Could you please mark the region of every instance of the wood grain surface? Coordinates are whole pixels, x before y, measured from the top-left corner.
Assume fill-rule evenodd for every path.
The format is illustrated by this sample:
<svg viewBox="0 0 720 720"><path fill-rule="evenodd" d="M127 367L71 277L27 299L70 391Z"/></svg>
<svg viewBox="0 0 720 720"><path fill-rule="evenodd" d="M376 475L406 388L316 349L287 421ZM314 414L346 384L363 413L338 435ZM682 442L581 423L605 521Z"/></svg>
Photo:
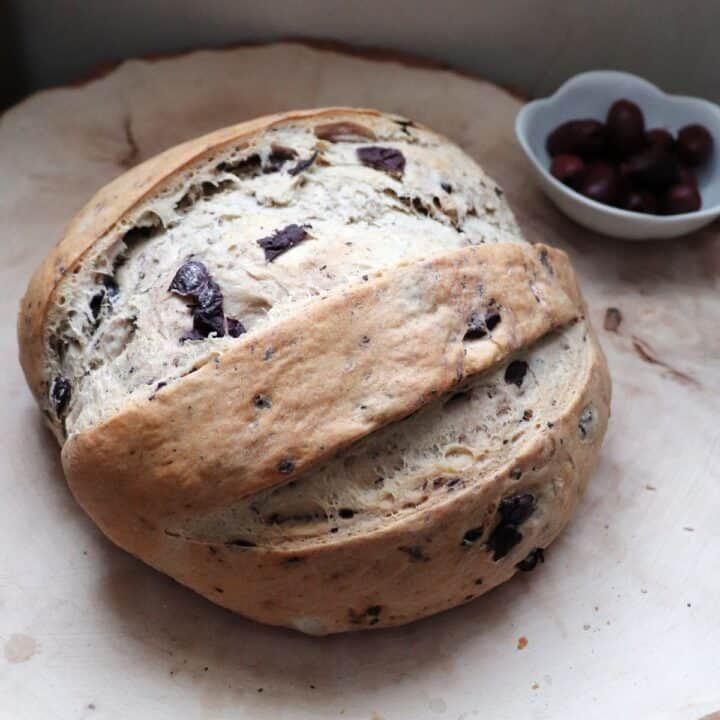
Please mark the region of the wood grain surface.
<svg viewBox="0 0 720 720"><path fill-rule="evenodd" d="M367 56L293 43L198 52L152 61L131 60L80 86L41 92L0 116L0 324L1 391L0 528L0 717L21 718L345 718L354 720L572 718L640 717L696 720L720 709L720 582L717 571L720 540L716 518L720 501L720 229L717 224L684 240L628 244L590 234L560 215L538 191L512 133L518 98L488 82L392 55ZM76 506L63 482L56 446L40 420L17 365L14 327L18 301L30 274L73 215L95 190L130 166L178 142L240 120L280 110L339 104L372 106L420 120L458 142L502 184L528 238L562 247L572 256L614 379L613 414L601 464L571 526L548 551L545 564L467 606L399 630L317 640L248 622L225 613L109 545Z"/></svg>

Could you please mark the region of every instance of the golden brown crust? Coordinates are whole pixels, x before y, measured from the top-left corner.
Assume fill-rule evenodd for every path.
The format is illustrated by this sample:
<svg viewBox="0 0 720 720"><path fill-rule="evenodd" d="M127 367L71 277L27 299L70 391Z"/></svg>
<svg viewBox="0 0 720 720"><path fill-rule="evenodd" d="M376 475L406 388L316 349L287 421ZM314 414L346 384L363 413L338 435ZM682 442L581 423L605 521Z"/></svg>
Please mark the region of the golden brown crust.
<svg viewBox="0 0 720 720"><path fill-rule="evenodd" d="M93 518L116 512L118 503L144 508L145 519L177 525L190 504L193 514L210 511L291 479L300 472L389 423L400 420L473 375L485 371L515 351L579 317L582 309L565 253L546 247L511 243L464 248L383 273L364 284L346 288L300 309L290 317L239 340L235 346L189 375L157 392L153 400L130 405L99 425L70 436L63 450L64 469L75 491ZM463 341L471 315L484 316L490 303L501 319L483 338ZM111 482L116 498L111 508L105 505L103 483ZM97 504L90 499L99 491L103 499ZM210 447L212 457L201 461Z"/></svg>
<svg viewBox="0 0 720 720"><path fill-rule="evenodd" d="M272 126L297 119L317 117L380 115L376 110L337 107L312 110L287 112L256 119L218 130L169 149L131 169L101 189L73 218L62 238L51 251L31 279L21 303L18 321L18 340L20 352L20 362L31 390L38 399L43 393L43 368L46 356L45 339L46 322L58 287L65 275L74 271L87 251L129 213L179 172L217 151L250 138Z"/></svg>
<svg viewBox="0 0 720 720"><path fill-rule="evenodd" d="M609 413L610 383L605 360L592 333L588 333L585 372L577 379L579 392L567 411L507 466L479 482L473 465L460 476L469 480L467 489L426 511L413 513L365 533L301 548L257 548L196 541L181 536L146 518L144 506L118 504L117 487L98 476L92 488L89 476L80 488L69 475L71 488L102 529L117 544L216 603L264 623L294 627L312 635L397 625L458 605L497 586L516 572L516 564L536 547L546 548L566 524L583 492L596 463ZM501 499L509 494L549 487L548 510L522 528L526 538L505 558L497 563L482 543L466 547L462 541L465 532L481 523L495 523L492 513ZM584 408L591 403L597 414L597 430L593 438L583 438L577 429ZM162 468L153 468L148 483L160 479ZM523 468L522 480L513 479L511 469Z"/></svg>

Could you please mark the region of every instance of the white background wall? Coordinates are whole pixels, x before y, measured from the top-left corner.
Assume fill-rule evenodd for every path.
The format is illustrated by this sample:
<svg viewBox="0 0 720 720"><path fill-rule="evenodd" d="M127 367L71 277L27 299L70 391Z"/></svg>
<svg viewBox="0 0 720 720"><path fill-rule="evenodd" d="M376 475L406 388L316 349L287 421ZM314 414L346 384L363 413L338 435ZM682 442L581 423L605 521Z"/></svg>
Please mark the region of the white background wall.
<svg viewBox="0 0 720 720"><path fill-rule="evenodd" d="M668 89L720 99L720 0L502 0L495 2L469 0L0 0L0 43L9 60L3 59L5 91L17 96L29 90L72 81L91 72L98 64L126 57L243 42L298 37L329 38L364 46L394 48L429 57L516 87L532 95L547 93L574 72L592 68L618 68L638 72Z"/></svg>

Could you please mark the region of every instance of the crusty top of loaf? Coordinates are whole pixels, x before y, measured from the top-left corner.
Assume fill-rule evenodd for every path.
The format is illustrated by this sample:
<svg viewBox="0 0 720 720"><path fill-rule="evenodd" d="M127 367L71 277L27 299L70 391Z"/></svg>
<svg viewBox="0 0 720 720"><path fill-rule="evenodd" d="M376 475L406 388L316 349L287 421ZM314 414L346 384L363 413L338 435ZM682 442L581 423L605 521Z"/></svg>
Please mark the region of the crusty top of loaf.
<svg viewBox="0 0 720 720"><path fill-rule="evenodd" d="M203 260L223 292L227 316L238 317L250 334L297 311L300 306L379 271L455 248L486 243L522 241L500 189L462 152L439 135L402 119L362 110L330 109L276 116L222 130L169 151L141 165L98 193L71 225L65 237L33 279L23 304L19 328L22 363L29 381L59 436L91 426L118 411L129 399L148 400L158 388L184 376L234 344L234 338L209 337L201 342L178 342L183 330L190 325L188 303L167 290L175 271L188 257ZM290 224L306 227L307 238L291 251L270 261L257 241ZM358 160L358 147L398 148L406 161L402 173L380 171ZM72 396L59 415L50 397L56 377L68 378ZM112 303L105 300L111 286L120 288ZM311 158L310 165L293 172Z"/></svg>

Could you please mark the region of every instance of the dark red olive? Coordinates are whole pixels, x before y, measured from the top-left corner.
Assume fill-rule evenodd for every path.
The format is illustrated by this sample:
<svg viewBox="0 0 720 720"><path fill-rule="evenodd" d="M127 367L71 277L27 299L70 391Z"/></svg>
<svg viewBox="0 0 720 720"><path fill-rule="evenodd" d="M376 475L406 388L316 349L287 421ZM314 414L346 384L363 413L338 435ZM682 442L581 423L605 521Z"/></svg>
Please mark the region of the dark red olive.
<svg viewBox="0 0 720 720"><path fill-rule="evenodd" d="M663 196L663 212L666 214L679 214L693 212L699 210L701 206L701 197L696 187L689 185L676 184L670 187Z"/></svg>
<svg viewBox="0 0 720 720"><path fill-rule="evenodd" d="M607 162L600 161L590 165L578 189L585 196L598 202L610 205L616 205L620 201L622 192L621 179L615 167Z"/></svg>
<svg viewBox="0 0 720 720"><path fill-rule="evenodd" d="M698 166L706 161L712 153L714 144L713 138L706 128L701 125L696 124L683 127L678 133L677 146L677 150L680 157L684 162L692 167Z"/></svg>
<svg viewBox="0 0 720 720"><path fill-rule="evenodd" d="M621 173L635 184L652 189L664 189L677 180L678 166L676 157L659 146L654 145L631 156L620 167Z"/></svg>
<svg viewBox="0 0 720 720"><path fill-rule="evenodd" d="M581 181L586 169L585 163L582 158L576 155L556 155L551 162L550 170L551 174L563 183L571 187L577 187Z"/></svg>
<svg viewBox="0 0 720 720"><path fill-rule="evenodd" d="M668 130L661 128L656 128L647 131L645 135L647 145L658 145L668 151L672 151L674 146L674 139L672 134Z"/></svg>
<svg viewBox="0 0 720 720"><path fill-rule="evenodd" d="M695 175L691 169L685 166L680 166L678 170L678 184L689 185L697 188L697 179Z"/></svg>
<svg viewBox="0 0 720 720"><path fill-rule="evenodd" d="M547 139L546 147L549 155L553 157L561 154L578 155L584 158L589 158L599 155L605 149L606 131L605 125L597 120L589 119L573 120L563 123L550 133Z"/></svg>
<svg viewBox="0 0 720 720"><path fill-rule="evenodd" d="M657 214L659 209L659 204L656 197L648 191L644 190L636 190L630 192L625 198L623 204L624 209L635 212L651 214Z"/></svg>
<svg viewBox="0 0 720 720"><path fill-rule="evenodd" d="M613 103L608 112L606 120L608 143L611 151L618 157L625 157L643 148L645 143L645 125L643 113L637 104L625 99L621 99Z"/></svg>

